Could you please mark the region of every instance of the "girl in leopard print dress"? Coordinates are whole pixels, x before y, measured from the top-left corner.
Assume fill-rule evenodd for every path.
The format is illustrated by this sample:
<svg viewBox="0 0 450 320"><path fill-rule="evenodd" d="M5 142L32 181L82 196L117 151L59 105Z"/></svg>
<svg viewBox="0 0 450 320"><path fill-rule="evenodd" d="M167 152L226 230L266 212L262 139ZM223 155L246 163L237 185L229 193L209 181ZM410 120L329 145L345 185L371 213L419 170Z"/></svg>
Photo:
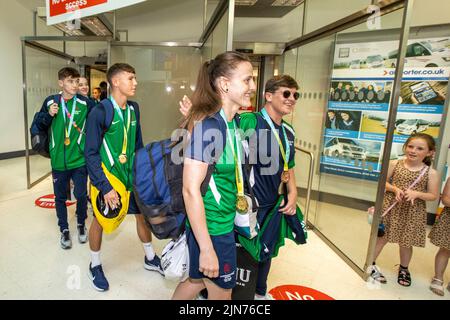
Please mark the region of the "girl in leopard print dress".
<svg viewBox="0 0 450 320"><path fill-rule="evenodd" d="M403 147L405 155L405 159L391 161L389 166L383 206L383 213L394 204L390 211L383 217L382 221L385 225L385 234L377 239L375 254L375 260L388 242L398 243L400 251L400 265L397 282L403 286L411 286L411 279L408 267L412 257L413 247L424 247L426 240L426 224L427 218L426 201L435 201L439 195L439 177L437 172L430 167L432 157L435 151L435 141L430 135L419 133L409 137ZM373 261L371 277L378 281L386 284L386 279ZM410 186L417 180L416 184L410 189Z"/></svg>

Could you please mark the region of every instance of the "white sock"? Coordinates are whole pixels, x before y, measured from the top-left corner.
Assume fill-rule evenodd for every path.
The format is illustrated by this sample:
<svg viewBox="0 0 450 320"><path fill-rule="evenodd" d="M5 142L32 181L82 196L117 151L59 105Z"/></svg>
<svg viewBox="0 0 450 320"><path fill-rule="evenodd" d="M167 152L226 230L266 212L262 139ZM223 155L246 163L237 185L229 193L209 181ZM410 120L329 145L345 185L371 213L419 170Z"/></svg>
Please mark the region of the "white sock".
<svg viewBox="0 0 450 320"><path fill-rule="evenodd" d="M155 256L155 253L153 249L152 244L151 242L147 243L143 243L143 247L145 252L145 254L148 260L153 260Z"/></svg>
<svg viewBox="0 0 450 320"><path fill-rule="evenodd" d="M95 251L91 251L91 266L92 268L96 266L101 265L100 255L100 251L94 252Z"/></svg>

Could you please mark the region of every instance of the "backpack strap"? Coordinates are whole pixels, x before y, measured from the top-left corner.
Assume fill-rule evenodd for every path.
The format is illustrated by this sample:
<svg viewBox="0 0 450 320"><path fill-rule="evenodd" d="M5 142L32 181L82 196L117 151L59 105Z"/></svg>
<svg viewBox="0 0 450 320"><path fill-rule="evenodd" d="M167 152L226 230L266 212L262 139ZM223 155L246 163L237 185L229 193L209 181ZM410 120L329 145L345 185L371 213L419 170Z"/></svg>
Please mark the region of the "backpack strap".
<svg viewBox="0 0 450 320"><path fill-rule="evenodd" d="M216 165L225 148L227 130L227 126L223 119L220 117L218 113L213 116L213 118L218 122L218 126L223 138L222 146L224 147L222 150L215 149L215 156L212 164L209 164L205 178L201 185L201 186L200 190L203 197L206 193L213 173L214 173Z"/></svg>
<svg viewBox="0 0 450 320"><path fill-rule="evenodd" d="M53 95L53 98L54 102L58 104L59 105L61 100L61 96L62 98L61 94L57 94Z"/></svg>
<svg viewBox="0 0 450 320"><path fill-rule="evenodd" d="M104 135L109 128L110 127L114 117L114 108L112 103L110 99L104 99L99 103L103 106L105 113L105 125L103 133Z"/></svg>

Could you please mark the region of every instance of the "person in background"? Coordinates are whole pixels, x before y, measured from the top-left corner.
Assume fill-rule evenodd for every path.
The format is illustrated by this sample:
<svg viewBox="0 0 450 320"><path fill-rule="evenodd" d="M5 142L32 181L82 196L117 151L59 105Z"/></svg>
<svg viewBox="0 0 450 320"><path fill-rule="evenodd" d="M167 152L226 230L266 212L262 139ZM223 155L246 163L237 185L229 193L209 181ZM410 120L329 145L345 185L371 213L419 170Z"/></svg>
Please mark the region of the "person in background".
<svg viewBox="0 0 450 320"><path fill-rule="evenodd" d="M101 91L100 87L95 87L92 91L92 97L90 97L94 100L95 104L96 104L100 103L101 99L100 101L101 95Z"/></svg>
<svg viewBox="0 0 450 320"><path fill-rule="evenodd" d="M107 93L108 86L107 82L103 81L101 82L100 82L99 86L101 90L100 99L100 101L107 98L108 94Z"/></svg>
<svg viewBox="0 0 450 320"><path fill-rule="evenodd" d="M341 111L340 114L341 120L339 123L339 129L341 130L345 130L358 131L359 129L357 126L357 124L351 115L350 112Z"/></svg>
<svg viewBox="0 0 450 320"><path fill-rule="evenodd" d="M442 195L442 202L445 206L434 225L429 235L430 242L439 248L439 249L435 257L435 273L430 284L430 290L434 293L440 296L444 296L444 274L447 267L450 256L450 178L448 178L445 185ZM450 281L447 286L447 289L450 293Z"/></svg>
<svg viewBox="0 0 450 320"><path fill-rule="evenodd" d="M328 110L325 125L326 128L331 129L337 130L340 129L340 119L337 118L337 115L335 110Z"/></svg>
<svg viewBox="0 0 450 320"><path fill-rule="evenodd" d="M78 86L78 93L83 96L87 98L89 98L89 85L88 80L86 77L80 76Z"/></svg>

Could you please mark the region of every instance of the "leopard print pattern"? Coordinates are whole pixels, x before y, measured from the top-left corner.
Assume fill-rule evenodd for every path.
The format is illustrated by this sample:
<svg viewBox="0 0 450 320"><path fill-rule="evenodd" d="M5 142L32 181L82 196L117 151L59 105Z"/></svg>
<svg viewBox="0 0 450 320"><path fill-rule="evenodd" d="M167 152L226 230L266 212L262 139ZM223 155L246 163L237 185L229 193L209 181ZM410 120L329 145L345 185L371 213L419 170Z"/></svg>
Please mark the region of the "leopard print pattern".
<svg viewBox="0 0 450 320"><path fill-rule="evenodd" d="M429 235L430 241L433 244L441 248L446 248L444 249L450 250L450 207L444 207L442 212L437 219Z"/></svg>
<svg viewBox="0 0 450 320"><path fill-rule="evenodd" d="M402 247L425 247L426 239L426 234L427 214L425 201L420 199L415 199L413 206L410 201L404 200L396 204L382 220L385 225L385 235L382 237L387 237L388 242L397 243ZM391 184L405 191L417 178L420 174L421 170L417 171L411 171L404 166L403 160L399 160L395 166L391 182ZM427 192L429 167L417 184L411 189L421 192ZM391 192L386 192L383 205L383 212L395 202L395 194Z"/></svg>

